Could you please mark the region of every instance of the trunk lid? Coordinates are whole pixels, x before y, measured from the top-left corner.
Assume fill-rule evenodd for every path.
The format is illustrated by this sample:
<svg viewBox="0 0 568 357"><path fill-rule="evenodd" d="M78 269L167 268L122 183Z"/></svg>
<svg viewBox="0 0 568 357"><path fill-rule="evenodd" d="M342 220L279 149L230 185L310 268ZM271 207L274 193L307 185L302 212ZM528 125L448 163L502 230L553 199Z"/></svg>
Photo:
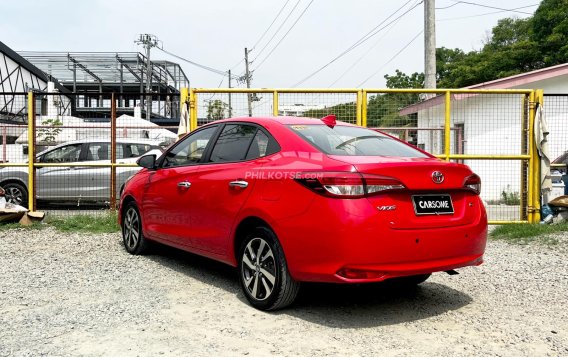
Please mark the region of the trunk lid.
<svg viewBox="0 0 568 357"><path fill-rule="evenodd" d="M463 188L465 179L473 173L466 165L442 161L436 158L375 157L357 156L344 157L340 156L331 156L333 159L351 163L360 173L392 177L404 184L407 189L391 191L371 196L367 198L377 209L378 214L386 221L392 229L417 229L451 227L473 223L479 211L481 202L476 194ZM451 206L453 206L453 213L438 213L415 207L422 201L436 201L447 196L451 196ZM440 172L443 176L443 181L439 183L433 181L433 172ZM425 214L418 214L422 211L429 211ZM413 203L413 195L416 197Z"/></svg>

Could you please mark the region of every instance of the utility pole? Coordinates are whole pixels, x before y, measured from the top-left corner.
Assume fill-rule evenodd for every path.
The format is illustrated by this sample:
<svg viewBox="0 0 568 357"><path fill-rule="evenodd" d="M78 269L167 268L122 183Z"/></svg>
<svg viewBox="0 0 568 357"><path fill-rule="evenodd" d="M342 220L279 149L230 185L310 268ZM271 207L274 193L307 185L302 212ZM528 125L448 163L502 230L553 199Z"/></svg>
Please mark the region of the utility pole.
<svg viewBox="0 0 568 357"><path fill-rule="evenodd" d="M425 61L425 77L424 88L429 89L436 89L436 52L435 29L435 0L424 0L424 31L425 39L424 37ZM429 95L426 97L431 97L434 95Z"/></svg>
<svg viewBox="0 0 568 357"><path fill-rule="evenodd" d="M231 92L229 92L228 95L228 103L229 117L232 117L232 109L231 96ZM228 73L228 88L230 89L232 88L231 77L231 71L229 68Z"/></svg>
<svg viewBox="0 0 568 357"><path fill-rule="evenodd" d="M157 47L159 44L159 40L155 35L149 34L140 34L138 40L135 40L135 43L142 44L146 51L146 95L147 93L146 102L146 118L149 122L151 117L152 101L151 91L152 89L152 67L150 59L150 51L152 47Z"/></svg>
<svg viewBox="0 0 568 357"><path fill-rule="evenodd" d="M248 49L246 47L245 49L245 59L246 73L245 73L247 88L250 88L250 81L251 77L249 69L248 53ZM251 93L247 93L248 103L248 111L249 117L252 117L252 95Z"/></svg>

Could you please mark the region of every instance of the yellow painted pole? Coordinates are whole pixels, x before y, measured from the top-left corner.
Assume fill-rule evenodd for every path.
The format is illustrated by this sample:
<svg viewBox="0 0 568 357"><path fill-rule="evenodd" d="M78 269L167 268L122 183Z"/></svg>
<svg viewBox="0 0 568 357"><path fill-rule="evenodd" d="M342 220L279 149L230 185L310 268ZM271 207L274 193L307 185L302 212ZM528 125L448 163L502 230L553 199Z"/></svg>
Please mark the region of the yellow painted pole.
<svg viewBox="0 0 568 357"><path fill-rule="evenodd" d="M540 222L541 218L540 214L541 202L541 163L536 146L536 142L533 140L535 148L534 152L536 156L535 159L535 167L534 180L535 178L534 187L534 193L535 197L533 202L535 211L534 212L534 219L535 223ZM534 105L535 120L536 122L536 111L537 105L542 107L544 103L544 94L542 89L535 90L535 107Z"/></svg>
<svg viewBox="0 0 568 357"><path fill-rule="evenodd" d="M31 212L35 211L34 193L35 191L35 170L34 168L35 156L35 98L33 92L29 91L28 94L28 208Z"/></svg>
<svg viewBox="0 0 568 357"><path fill-rule="evenodd" d="M362 126L363 125L362 120L362 107L363 97L362 92L360 89L358 92L357 90L356 110L356 124L360 126Z"/></svg>
<svg viewBox="0 0 568 357"><path fill-rule="evenodd" d="M450 152L451 154L450 146L451 140L450 142L451 128L451 92L446 90L445 95L445 115L444 138L445 148L444 152L445 160L448 161L450 160Z"/></svg>
<svg viewBox="0 0 568 357"><path fill-rule="evenodd" d="M274 91L273 94L273 116L275 116L275 117L279 115L279 96L278 91Z"/></svg>
<svg viewBox="0 0 568 357"><path fill-rule="evenodd" d="M535 109L535 93L534 91L529 94L529 117L528 140L529 140L528 147L529 151L528 153L530 157L529 159L528 182L529 182L528 193L528 210L527 215L529 223L537 223L535 220L535 216L534 212L535 208L535 187L534 183L535 179L535 148L534 131Z"/></svg>
<svg viewBox="0 0 568 357"><path fill-rule="evenodd" d="M189 96L190 118L190 122L189 131L192 131L196 129L198 124L197 117L198 113L197 112L197 94L194 89L190 89L189 92Z"/></svg>
<svg viewBox="0 0 568 357"><path fill-rule="evenodd" d="M362 101L361 110L362 122L362 126L366 127L368 126L367 119L367 114L368 94L366 90L362 90Z"/></svg>

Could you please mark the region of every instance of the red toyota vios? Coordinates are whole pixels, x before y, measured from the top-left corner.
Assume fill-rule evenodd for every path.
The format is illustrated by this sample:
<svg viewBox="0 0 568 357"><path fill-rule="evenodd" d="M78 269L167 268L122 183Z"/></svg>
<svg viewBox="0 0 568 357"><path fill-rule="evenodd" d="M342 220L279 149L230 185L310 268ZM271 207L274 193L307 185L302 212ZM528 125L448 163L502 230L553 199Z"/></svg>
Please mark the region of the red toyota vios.
<svg viewBox="0 0 568 357"><path fill-rule="evenodd" d="M147 251L149 241L155 241L215 259L237 267L244 294L255 308L273 310L292 304L302 282L365 283L394 278L408 284L417 284L424 281L434 272L481 264L486 243L487 217L480 197L480 178L464 165L444 161L383 133L340 122L330 116L320 119L286 117L268 118L236 118L216 121L188 134L158 158L153 155L143 156L138 162L143 168L127 182L121 197L120 221L126 250L134 255Z"/></svg>

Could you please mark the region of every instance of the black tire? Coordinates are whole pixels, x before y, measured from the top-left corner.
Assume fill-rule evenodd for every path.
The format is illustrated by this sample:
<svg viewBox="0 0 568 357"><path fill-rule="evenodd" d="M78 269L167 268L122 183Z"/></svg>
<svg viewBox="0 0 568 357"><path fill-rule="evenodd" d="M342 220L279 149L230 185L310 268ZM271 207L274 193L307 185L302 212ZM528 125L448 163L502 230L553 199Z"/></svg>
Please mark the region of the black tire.
<svg viewBox="0 0 568 357"><path fill-rule="evenodd" d="M421 275L417 275L401 277L390 279L389 278L389 282L402 287L409 287L416 286L426 281L431 275L432 274L419 274Z"/></svg>
<svg viewBox="0 0 568 357"><path fill-rule="evenodd" d="M14 204L22 206L27 208L28 204L28 192L25 186L19 183L13 182L8 182L10 183L2 184L2 186L5 191L5 195L6 201Z"/></svg>
<svg viewBox="0 0 568 357"><path fill-rule="evenodd" d="M300 283L293 280L289 274L284 254L276 236L271 230L265 227L257 227L248 234L241 245L238 254L238 262L239 278L244 294L251 305L258 309L267 311L281 309L293 303L298 294Z"/></svg>
<svg viewBox="0 0 568 357"><path fill-rule="evenodd" d="M123 241L126 251L134 255L141 255L147 253L149 248L149 242L145 238L142 231L142 223L140 213L135 203L134 202L130 202L124 207L122 219L122 231Z"/></svg>

